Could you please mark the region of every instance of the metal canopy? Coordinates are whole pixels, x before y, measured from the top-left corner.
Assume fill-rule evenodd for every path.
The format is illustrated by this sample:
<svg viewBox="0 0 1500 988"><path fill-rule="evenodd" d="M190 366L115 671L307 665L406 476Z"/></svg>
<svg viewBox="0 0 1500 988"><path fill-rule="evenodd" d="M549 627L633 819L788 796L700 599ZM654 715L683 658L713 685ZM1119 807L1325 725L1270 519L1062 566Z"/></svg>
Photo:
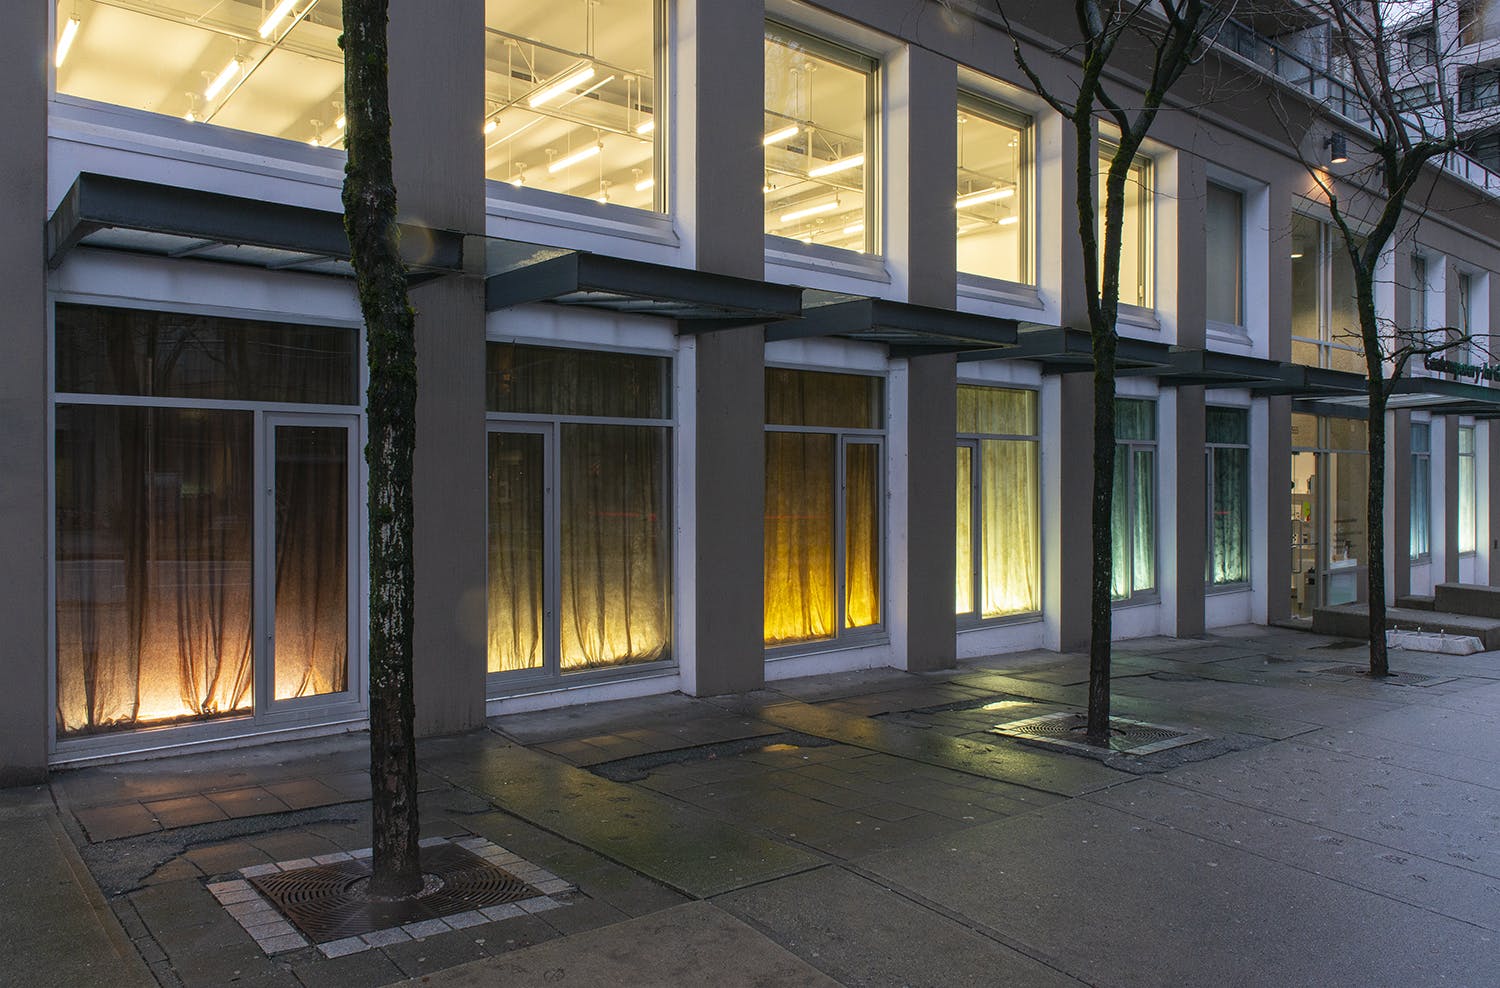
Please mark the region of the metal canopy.
<svg viewBox="0 0 1500 988"><path fill-rule="evenodd" d="M1388 410L1419 410L1447 416L1464 415L1489 418L1500 417L1500 390L1465 382L1420 376L1401 378L1394 382L1387 405ZM1361 393L1315 399L1318 409L1324 411L1340 409L1344 415L1357 410L1361 415L1368 406L1368 394L1362 389ZM1312 405L1310 400L1298 404Z"/></svg>
<svg viewBox="0 0 1500 988"><path fill-rule="evenodd" d="M960 352L987 352L1015 345L1019 325L1015 320L954 311L940 308L813 289L803 289L801 318L766 327L766 342L830 336L888 345L891 358Z"/></svg>
<svg viewBox="0 0 1500 988"><path fill-rule="evenodd" d="M1258 357L1214 351L1171 346L1168 353L1166 366L1143 371L1155 375L1162 386L1175 387L1181 386L1232 387L1250 388L1283 383L1286 377L1288 365ZM1126 375L1143 373L1139 371L1125 370Z"/></svg>
<svg viewBox="0 0 1500 988"><path fill-rule="evenodd" d="M979 351L958 354L961 361L996 359L1036 361L1042 363L1044 375L1077 372L1093 369L1092 341L1088 332L1069 328L1024 325L1020 328L1016 345L1005 350ZM1169 347L1159 343L1120 337L1117 342L1116 359L1117 369L1123 372L1155 373L1170 365Z"/></svg>
<svg viewBox="0 0 1500 988"><path fill-rule="evenodd" d="M341 213L96 174L81 172L46 224L48 267L58 267L68 252L79 245L169 257L187 257L261 267L347 277L354 275ZM462 271L464 238L461 234L402 224L401 251L413 280Z"/></svg>
<svg viewBox="0 0 1500 988"><path fill-rule="evenodd" d="M767 323L793 318L801 312L801 289L642 261L491 238L486 245L486 309L494 311L522 304L544 301L567 306L579 306L679 320L679 331L696 332Z"/></svg>
<svg viewBox="0 0 1500 988"><path fill-rule="evenodd" d="M1282 362L1277 365L1280 369L1279 379L1251 385L1251 390L1260 395L1281 395L1302 398L1319 398L1362 395L1366 393L1366 378L1359 374Z"/></svg>

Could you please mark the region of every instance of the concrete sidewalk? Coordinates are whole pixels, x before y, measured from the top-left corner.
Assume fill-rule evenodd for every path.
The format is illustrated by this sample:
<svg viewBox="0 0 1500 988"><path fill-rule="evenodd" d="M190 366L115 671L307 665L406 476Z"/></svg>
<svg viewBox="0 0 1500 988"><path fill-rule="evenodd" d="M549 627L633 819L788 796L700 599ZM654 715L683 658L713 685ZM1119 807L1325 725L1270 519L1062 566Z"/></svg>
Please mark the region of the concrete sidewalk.
<svg viewBox="0 0 1500 988"><path fill-rule="evenodd" d="M1308 984L1496 985L1500 975L1500 653L1461 657L1396 653L1405 685L1369 682L1343 668L1364 661L1363 649L1293 631L1242 628L1203 640L1126 642L1116 649L1115 714L1195 730L1208 739L1153 755L1084 758L993 734L994 724L1080 707L1086 695L1084 658L1042 652L993 657L935 677L883 671L781 682L756 695L697 700L674 695L505 718L474 734L423 743L420 753L424 834L490 842L522 866L559 879L551 906L497 911L458 923L411 927L334 957L312 945L269 956L207 886L274 862L340 858L369 844L362 736L58 773L48 789L0 793L5 978L35 984L304 985L551 983L626 984Z"/></svg>

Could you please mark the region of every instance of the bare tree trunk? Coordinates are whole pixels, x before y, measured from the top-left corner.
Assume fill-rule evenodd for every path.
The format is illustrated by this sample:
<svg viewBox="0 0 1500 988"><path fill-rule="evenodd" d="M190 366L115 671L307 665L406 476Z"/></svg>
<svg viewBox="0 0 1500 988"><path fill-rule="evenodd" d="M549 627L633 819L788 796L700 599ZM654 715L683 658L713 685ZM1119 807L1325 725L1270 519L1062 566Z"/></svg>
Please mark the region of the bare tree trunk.
<svg viewBox="0 0 1500 988"><path fill-rule="evenodd" d="M412 670L413 586L413 453L415 442L416 360L413 313L407 295L406 273L399 254L388 95L387 0L343 0L347 161L343 197L346 227L367 336L369 379L367 396L369 493L370 613L369 663L373 873L371 892L384 896L407 896L420 890Z"/></svg>
<svg viewBox="0 0 1500 988"><path fill-rule="evenodd" d="M1115 338L1112 331L1096 329L1094 335L1095 370L1094 377L1094 474L1091 519L1092 555L1090 608L1091 622L1088 706L1086 737L1091 744L1101 745L1108 743L1111 700L1111 684L1113 540L1113 483L1116 452L1115 435Z"/></svg>
<svg viewBox="0 0 1500 988"><path fill-rule="evenodd" d="M1385 402L1372 396L1368 416L1369 479L1367 495L1367 573L1370 663L1369 674L1373 677L1389 676L1386 636L1385 574L1384 569L1385 453L1386 449ZM1382 382L1372 379L1371 392L1383 391Z"/></svg>

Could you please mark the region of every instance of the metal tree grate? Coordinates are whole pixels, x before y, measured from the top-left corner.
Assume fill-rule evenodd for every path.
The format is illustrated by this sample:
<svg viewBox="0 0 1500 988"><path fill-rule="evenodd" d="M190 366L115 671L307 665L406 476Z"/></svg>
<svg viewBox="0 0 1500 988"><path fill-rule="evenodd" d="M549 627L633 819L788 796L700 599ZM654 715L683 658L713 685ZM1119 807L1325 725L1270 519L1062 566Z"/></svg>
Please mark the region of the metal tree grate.
<svg viewBox="0 0 1500 988"><path fill-rule="evenodd" d="M540 896L541 892L501 868L456 845L445 843L421 848L421 866L427 881L422 892L410 899L388 900L373 898L366 891L371 871L369 859L338 862L250 878L251 883L313 943L321 943Z"/></svg>
<svg viewBox="0 0 1500 988"><path fill-rule="evenodd" d="M997 725L989 732L1019 739L1057 745L1068 748L1096 753L1102 751L1101 746L1090 744L1086 739L1087 718L1084 714L1061 712ZM1136 755L1145 755L1205 740L1207 736L1194 732L1175 729L1125 718L1112 717L1107 750Z"/></svg>
<svg viewBox="0 0 1500 988"><path fill-rule="evenodd" d="M1368 667L1357 665L1343 665L1321 670L1323 674L1345 677L1359 677L1390 685L1411 686L1430 686L1452 681L1452 677L1443 678L1425 674L1405 672L1393 672L1384 677L1370 677Z"/></svg>

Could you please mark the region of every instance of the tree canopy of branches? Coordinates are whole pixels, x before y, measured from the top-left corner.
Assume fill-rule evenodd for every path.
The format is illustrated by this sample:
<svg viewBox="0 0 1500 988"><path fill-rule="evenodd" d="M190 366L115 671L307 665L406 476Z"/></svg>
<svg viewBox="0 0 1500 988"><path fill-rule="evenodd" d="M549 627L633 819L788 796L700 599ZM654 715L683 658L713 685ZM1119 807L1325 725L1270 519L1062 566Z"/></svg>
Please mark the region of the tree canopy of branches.
<svg viewBox="0 0 1500 988"><path fill-rule="evenodd" d="M1326 132L1348 142L1349 162L1336 177L1324 163L1298 153L1327 208L1352 265L1359 326L1355 329L1365 362L1368 401L1367 580L1371 676L1389 676L1384 542L1387 412L1396 384L1413 360L1469 344L1468 327L1434 332L1421 325L1400 327L1395 319L1378 315L1375 299L1376 284L1394 239L1413 235L1426 206L1421 193L1431 191L1438 175L1435 162L1459 146L1455 114L1444 69L1451 63L1458 33L1455 29L1452 44L1438 48L1436 26L1453 5L1447 0L1424 3L1391 3L1385 0L1312 0L1301 7L1326 30L1330 64L1341 68L1330 84L1344 86L1346 114L1363 118L1358 133L1346 137L1335 123ZM1413 24L1432 27L1434 43L1429 55L1414 66L1408 47ZM1412 93L1428 75L1434 78L1435 100L1413 101ZM1314 128L1316 148L1325 147L1324 128ZM1290 118L1281 102L1283 124Z"/></svg>
<svg viewBox="0 0 1500 988"><path fill-rule="evenodd" d="M1027 59L1001 3L997 10L1010 36L1016 61L1038 95L1072 124L1076 135L1076 212L1083 257L1084 283L1094 362L1093 481L1091 508L1091 590L1090 665L1087 736L1092 744L1106 744L1109 730L1112 617L1112 534L1117 333L1122 239L1128 173L1171 89L1200 56L1219 19L1205 0L1134 0L1130 2L1074 1L1077 38L1052 54L1077 65L1076 88L1063 93L1045 83ZM1119 129L1106 178L1103 214L1097 210L1095 128L1099 114ZM1121 83L1120 76L1150 70L1137 83ZM1101 214L1103 242L1099 242Z"/></svg>
<svg viewBox="0 0 1500 988"><path fill-rule="evenodd" d="M391 125L388 94L388 0L343 0L347 164L343 193L345 224L367 336L369 380L367 393L370 598L369 672L372 803L372 894L391 897L413 895L423 886L419 862L412 667L413 601L413 454L415 442L416 364L414 313L408 301L406 271L399 252L396 192L392 168Z"/></svg>

